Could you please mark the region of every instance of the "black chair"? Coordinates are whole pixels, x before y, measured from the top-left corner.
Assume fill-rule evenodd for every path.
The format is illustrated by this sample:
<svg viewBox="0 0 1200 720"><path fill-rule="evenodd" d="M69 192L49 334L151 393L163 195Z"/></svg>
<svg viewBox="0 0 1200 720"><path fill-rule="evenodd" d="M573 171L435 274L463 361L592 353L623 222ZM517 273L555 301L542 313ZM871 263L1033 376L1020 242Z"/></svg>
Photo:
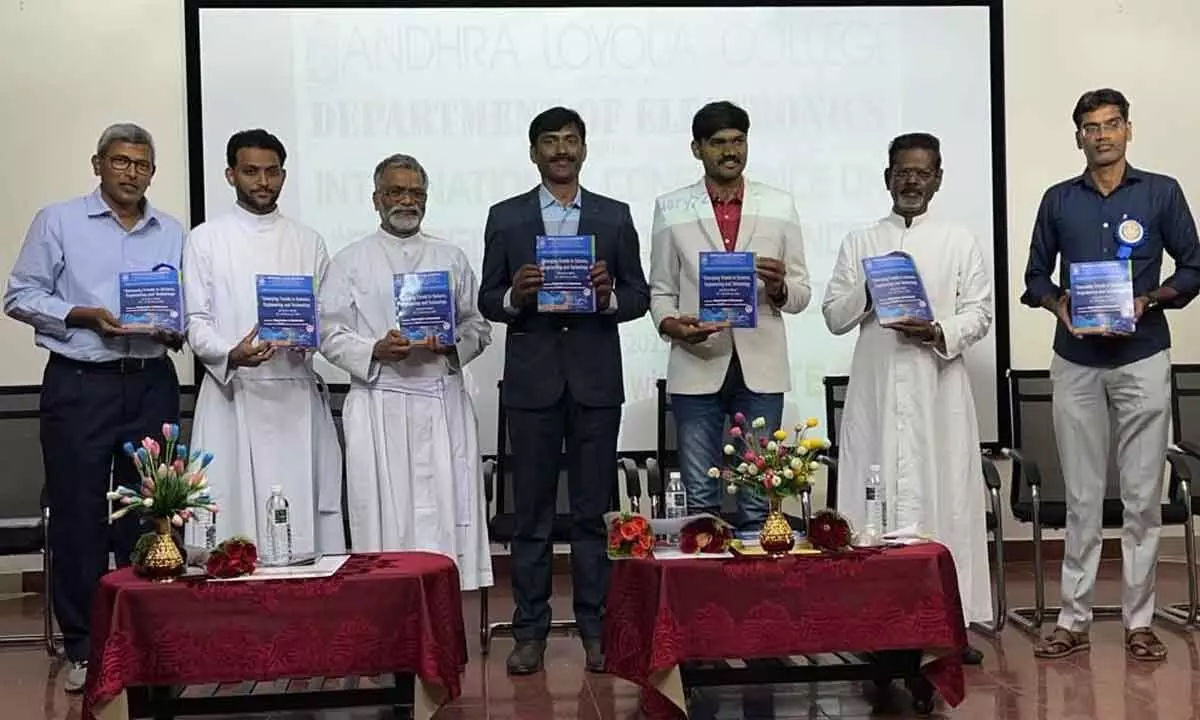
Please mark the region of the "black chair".
<svg viewBox="0 0 1200 720"><path fill-rule="evenodd" d="M506 410L500 400L503 380L497 383L497 452L495 456L485 458L483 467L485 498L493 513L487 522L490 542L509 547L515 535L516 519L512 509L512 464ZM566 544L570 543L572 526L567 489L567 461L565 453L560 457L559 481L556 512L550 537L553 544ZM625 479L625 495L633 512L639 512L641 488L639 471L631 459L618 457L618 475L613 480L611 510L620 509L620 477ZM484 587L480 589L480 631L481 654L488 655L492 637L512 637L513 625L511 621L490 622L488 588ZM551 621L551 632L568 634L578 631L575 619Z"/></svg>
<svg viewBox="0 0 1200 720"><path fill-rule="evenodd" d="M1065 529L1067 508L1064 482L1061 473L1052 412L1052 385L1048 371L1009 371L1009 378L1014 448L1002 451L1013 461L1010 498L1013 514L1020 521L1031 524L1033 534L1035 594L1034 606L1013 608L1008 616L1018 628L1030 635L1038 636L1048 615L1058 613L1062 608L1046 605L1042 533L1044 529ZM1193 547L1194 527L1190 490L1196 465L1180 452L1171 449L1163 461L1170 469L1170 478L1162 508L1163 526L1181 526L1185 528L1189 601L1184 611L1157 608L1154 615L1172 627L1186 626L1196 617L1197 605L1195 555ZM1102 528L1119 530L1123 524L1123 504L1120 498L1115 446L1110 453L1106 490L1102 513ZM1098 620L1122 617L1120 605L1094 605L1093 614Z"/></svg>
<svg viewBox="0 0 1200 720"><path fill-rule="evenodd" d="M5 432L0 433L0 451L6 459L10 481L0 486L0 556L39 555L43 584L41 596L42 631L38 633L0 635L0 647L42 645L51 658L59 654L57 643L62 637L54 630L52 573L53 557L49 549L49 530L50 514L44 480L44 472L40 442L39 388L35 386L0 388L0 418Z"/></svg>
<svg viewBox="0 0 1200 720"><path fill-rule="evenodd" d="M1007 598L1004 568L1004 553L1001 487L1001 479L997 468L986 452L981 452L982 477L988 497L988 507L985 512L985 523L992 546L992 563L991 574L995 592L992 621L988 623L978 622L971 623L970 628L986 636L994 637L1002 631L1006 623L1007 609ZM849 382L849 376L839 375L824 377L826 411L828 420L828 438L831 444L830 450L836 455L836 436L841 424Z"/></svg>
<svg viewBox="0 0 1200 720"><path fill-rule="evenodd" d="M651 502L651 517L662 517L665 510L665 493L667 478L681 470L678 448L678 434L665 378L657 378L656 383L657 402L656 417L656 447L653 457L648 458L645 464L648 494ZM836 498L836 458L827 452L820 455L817 460L826 466L829 479L829 493ZM736 510L736 497L726 494L723 498L722 515L728 514ZM784 513L792 528L803 532L807 531L803 519ZM800 499L805 515L811 515L811 490L801 493Z"/></svg>
<svg viewBox="0 0 1200 720"><path fill-rule="evenodd" d="M1171 410L1172 416L1173 438L1176 448L1194 460L1200 460L1200 364L1177 364L1172 366L1171 382L1172 398ZM1187 604L1180 603L1163 607L1163 612L1194 626L1200 623L1200 609L1191 603ZM1194 550L1194 538L1185 538L1185 552ZM1196 478L1200 470L1193 461L1191 477ZM1193 513L1200 512L1200 503L1192 502Z"/></svg>

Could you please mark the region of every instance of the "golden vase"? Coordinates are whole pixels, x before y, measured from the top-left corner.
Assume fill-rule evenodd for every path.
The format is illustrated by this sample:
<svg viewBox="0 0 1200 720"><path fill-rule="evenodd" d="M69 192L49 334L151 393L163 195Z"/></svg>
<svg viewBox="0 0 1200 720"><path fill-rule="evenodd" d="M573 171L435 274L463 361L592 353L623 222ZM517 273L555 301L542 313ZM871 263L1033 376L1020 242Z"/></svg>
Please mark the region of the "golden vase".
<svg viewBox="0 0 1200 720"><path fill-rule="evenodd" d="M155 538L145 555L140 568L140 574L157 582L171 582L185 571L185 563L184 558L172 536L170 520L158 517L155 521L156 527Z"/></svg>
<svg viewBox="0 0 1200 720"><path fill-rule="evenodd" d="M773 557L786 556L794 547L794 538L792 528L782 510L782 498L771 496L769 500L769 511L759 535L760 545L764 552Z"/></svg>

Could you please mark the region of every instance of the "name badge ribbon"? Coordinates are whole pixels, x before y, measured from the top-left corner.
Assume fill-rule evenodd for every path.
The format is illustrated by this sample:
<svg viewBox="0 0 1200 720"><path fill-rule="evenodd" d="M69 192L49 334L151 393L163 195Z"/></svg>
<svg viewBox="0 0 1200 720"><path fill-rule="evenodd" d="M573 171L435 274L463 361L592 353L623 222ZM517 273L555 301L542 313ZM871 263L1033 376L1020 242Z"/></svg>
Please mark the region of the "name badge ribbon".
<svg viewBox="0 0 1200 720"><path fill-rule="evenodd" d="M1117 253L1118 259L1127 260L1131 257L1133 249L1144 241L1145 235L1145 229L1138 220L1126 217L1119 223L1115 234L1119 245Z"/></svg>

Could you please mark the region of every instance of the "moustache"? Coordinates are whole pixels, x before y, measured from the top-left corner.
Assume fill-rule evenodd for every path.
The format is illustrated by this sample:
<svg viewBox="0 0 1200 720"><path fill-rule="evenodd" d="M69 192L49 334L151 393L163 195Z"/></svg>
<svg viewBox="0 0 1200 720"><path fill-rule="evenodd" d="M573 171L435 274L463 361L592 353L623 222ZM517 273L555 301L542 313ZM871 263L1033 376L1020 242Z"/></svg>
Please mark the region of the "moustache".
<svg viewBox="0 0 1200 720"><path fill-rule="evenodd" d="M569 161L573 161L576 159L572 156L568 155L560 155L552 158L550 162Z"/></svg>
<svg viewBox="0 0 1200 720"><path fill-rule="evenodd" d="M721 163L728 162L740 162L739 158L735 156L726 156L721 158Z"/></svg>

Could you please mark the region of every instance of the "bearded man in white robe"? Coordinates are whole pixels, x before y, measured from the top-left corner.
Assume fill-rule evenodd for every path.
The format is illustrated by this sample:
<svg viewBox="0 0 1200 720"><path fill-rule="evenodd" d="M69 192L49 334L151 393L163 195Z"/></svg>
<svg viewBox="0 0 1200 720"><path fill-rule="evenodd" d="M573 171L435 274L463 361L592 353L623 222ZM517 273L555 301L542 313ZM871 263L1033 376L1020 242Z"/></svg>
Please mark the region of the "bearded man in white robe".
<svg viewBox="0 0 1200 720"><path fill-rule="evenodd" d="M293 554L340 553L345 551L345 532L341 508L342 455L325 388L313 367L313 352L258 341L257 274L310 276L318 288L330 262L324 242L315 231L280 214L277 204L285 179L286 151L277 137L261 129L238 132L228 141L226 179L236 192L237 203L230 212L194 228L185 246L182 279L189 344L206 369L197 401L190 445L214 453L209 482L221 508L215 520L217 540L239 534L254 539L261 549L267 541L266 506L273 485L280 485L289 503ZM204 546L204 518L199 518L187 531L188 545Z"/></svg>
<svg viewBox="0 0 1200 720"><path fill-rule="evenodd" d="M427 200L428 177L421 164L408 155L392 155L375 169L373 201L382 221L379 229L336 254L321 292L321 353L351 376L351 387L342 410L346 448L347 491L352 547L357 552L421 550L442 553L456 560L464 591L493 585L475 410L464 381L463 368L491 343L491 326L476 309L477 280L462 249L420 231ZM397 274L448 270L456 314L455 345L409 341L398 328L393 279Z"/></svg>
<svg viewBox="0 0 1200 720"><path fill-rule="evenodd" d="M860 530L865 524L865 481L871 465L879 465L888 501L888 529L894 531L916 530L949 547L955 562L966 624L992 618L979 433L970 380L963 353L987 335L992 321L992 286L974 236L963 226L930 216L928 207L942 180L940 143L932 134L916 133L900 136L891 142L885 179L893 200L892 213L871 227L850 233L844 240L823 300L823 312L828 329L837 336L858 329L839 441L839 510ZM888 328L880 324L865 282L862 259L881 255L902 250L914 259L936 320L932 323L910 322ZM982 660L980 652L968 647L963 660L974 665Z"/></svg>

